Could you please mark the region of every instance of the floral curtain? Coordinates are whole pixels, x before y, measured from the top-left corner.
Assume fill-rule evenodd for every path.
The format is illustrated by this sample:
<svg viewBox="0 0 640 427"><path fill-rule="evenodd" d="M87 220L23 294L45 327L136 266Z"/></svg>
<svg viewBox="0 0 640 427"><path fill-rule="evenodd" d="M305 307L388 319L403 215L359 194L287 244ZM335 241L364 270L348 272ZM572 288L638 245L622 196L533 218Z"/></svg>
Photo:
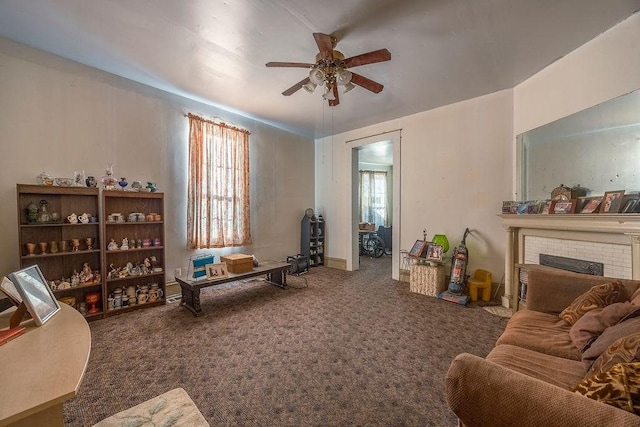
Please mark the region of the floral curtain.
<svg viewBox="0 0 640 427"><path fill-rule="evenodd" d="M370 171L362 170L360 173L360 222L365 222L385 226L387 225L388 211L387 188L387 171Z"/></svg>
<svg viewBox="0 0 640 427"><path fill-rule="evenodd" d="M250 245L252 242L250 228L249 171L249 132L221 123L217 123L194 115L188 114L190 129L189 138L189 168L187 230L187 249L215 248Z"/></svg>

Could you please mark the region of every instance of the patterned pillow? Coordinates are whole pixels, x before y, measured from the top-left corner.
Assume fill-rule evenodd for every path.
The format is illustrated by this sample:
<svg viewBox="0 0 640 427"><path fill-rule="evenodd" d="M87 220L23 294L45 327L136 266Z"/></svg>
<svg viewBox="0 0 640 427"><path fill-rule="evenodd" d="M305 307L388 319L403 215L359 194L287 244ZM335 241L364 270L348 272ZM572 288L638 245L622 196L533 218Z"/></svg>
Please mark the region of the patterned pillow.
<svg viewBox="0 0 640 427"><path fill-rule="evenodd" d="M571 339L573 343L581 352L585 352L594 341L608 328L621 322L634 317L640 316L640 306L632 304L628 302L622 303L614 303L602 308L597 308L587 312L571 326L569 333ZM601 350L606 349L610 343ZM593 360L599 356L598 354Z"/></svg>
<svg viewBox="0 0 640 427"><path fill-rule="evenodd" d="M636 361L640 361L640 332L637 332L619 339L609 346L596 360L591 367L590 374L597 374L605 372L611 369L616 363L628 363Z"/></svg>
<svg viewBox="0 0 640 427"><path fill-rule="evenodd" d="M572 325L587 312L596 308L601 308L617 302L624 302L628 297L626 289L619 281L612 281L612 282L594 286L590 290L576 298L571 304L560 313L560 317L570 325Z"/></svg>
<svg viewBox="0 0 640 427"><path fill-rule="evenodd" d="M617 363L608 371L585 378L582 382L575 387L574 392L590 398L619 408L640 416L640 362L634 362L632 363Z"/></svg>

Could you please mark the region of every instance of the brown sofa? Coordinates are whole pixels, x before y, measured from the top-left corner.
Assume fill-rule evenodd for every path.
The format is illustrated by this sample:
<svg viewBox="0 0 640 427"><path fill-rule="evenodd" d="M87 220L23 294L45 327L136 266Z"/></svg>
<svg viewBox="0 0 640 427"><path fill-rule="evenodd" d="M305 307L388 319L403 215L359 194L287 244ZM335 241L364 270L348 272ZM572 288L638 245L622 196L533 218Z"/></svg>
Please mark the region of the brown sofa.
<svg viewBox="0 0 640 427"><path fill-rule="evenodd" d="M495 347L485 359L466 353L458 355L452 363L446 375L446 397L450 408L457 416L461 424L469 427L478 426L577 426L640 426L640 417L626 411L572 392L573 388L587 375L587 368L582 360L582 354L570 337L570 325L559 317L559 313L592 287L612 280L607 278L578 274L545 267L530 267L528 271L528 281L526 309L516 312L507 324L505 331L498 340ZM640 286L640 281L621 280L630 297Z"/></svg>

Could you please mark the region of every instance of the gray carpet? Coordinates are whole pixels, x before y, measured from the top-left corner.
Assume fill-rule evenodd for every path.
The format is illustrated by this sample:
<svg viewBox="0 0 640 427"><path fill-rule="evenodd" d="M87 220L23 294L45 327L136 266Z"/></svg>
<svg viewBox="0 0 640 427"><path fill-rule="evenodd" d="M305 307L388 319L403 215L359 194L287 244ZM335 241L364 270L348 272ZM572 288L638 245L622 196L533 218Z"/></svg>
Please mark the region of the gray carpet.
<svg viewBox="0 0 640 427"><path fill-rule="evenodd" d="M457 420L447 407L444 395L444 375L452 359L463 351L485 357L503 330L507 319L492 315L479 307L464 307L409 292L409 284L390 280L390 256L377 259L362 257L362 269L355 273L320 267L314 268L306 275L289 277L290 288L283 290L258 280L202 290L201 301L205 314L197 318L176 303L91 322L92 351L84 380L77 396L64 404L65 425L86 426L176 387L184 388L212 426L455 426Z"/></svg>

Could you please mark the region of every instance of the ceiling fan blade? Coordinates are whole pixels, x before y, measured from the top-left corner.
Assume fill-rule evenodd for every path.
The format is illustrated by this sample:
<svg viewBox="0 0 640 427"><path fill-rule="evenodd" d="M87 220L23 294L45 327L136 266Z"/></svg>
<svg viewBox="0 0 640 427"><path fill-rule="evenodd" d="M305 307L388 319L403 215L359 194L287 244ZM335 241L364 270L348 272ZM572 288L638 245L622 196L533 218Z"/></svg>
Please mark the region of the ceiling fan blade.
<svg viewBox="0 0 640 427"><path fill-rule="evenodd" d="M327 60L333 60L333 43L335 39L331 36L326 34L320 33L313 33L313 35L319 50L321 58Z"/></svg>
<svg viewBox="0 0 640 427"><path fill-rule="evenodd" d="M281 93L285 96L289 96L291 95L300 89L307 83L310 81L308 77L297 83L288 89Z"/></svg>
<svg viewBox="0 0 640 427"><path fill-rule="evenodd" d="M369 64L387 61L391 60L391 54L386 48L378 50L355 56L348 58L344 60L346 68L349 68Z"/></svg>
<svg viewBox="0 0 640 427"><path fill-rule="evenodd" d="M309 68L313 67L314 64L305 63L289 62L267 62L269 63L265 63L266 67L286 67L305 68Z"/></svg>
<svg viewBox="0 0 640 427"><path fill-rule="evenodd" d="M382 91L384 86L381 84L355 73L352 73L352 77L351 82L356 85L360 86L375 93L378 93Z"/></svg>
<svg viewBox="0 0 640 427"><path fill-rule="evenodd" d="M332 91L335 98L334 100L329 100L328 103L331 107L339 105L339 97L337 84L336 86L334 83Z"/></svg>

